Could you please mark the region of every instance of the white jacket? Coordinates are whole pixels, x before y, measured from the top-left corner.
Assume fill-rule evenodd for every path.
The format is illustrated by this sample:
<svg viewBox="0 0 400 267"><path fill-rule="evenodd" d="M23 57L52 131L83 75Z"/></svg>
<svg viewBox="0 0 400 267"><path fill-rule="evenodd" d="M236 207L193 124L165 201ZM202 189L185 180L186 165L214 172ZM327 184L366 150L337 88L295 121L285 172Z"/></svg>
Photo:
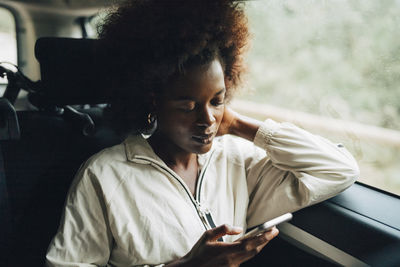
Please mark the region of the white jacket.
<svg viewBox="0 0 400 267"><path fill-rule="evenodd" d="M357 163L347 150L341 145L336 145L321 137L312 134L288 123L278 123L268 119L259 129L254 140L254 145L246 140L228 135L215 139L211 151L197 157L201 170L197 184L195 197L193 197L182 179L161 160L142 136L131 136L121 144L104 150L90 158L78 173L70 189L58 232L50 244L46 258L48 266L117 266L156 265L166 263L183 256L189 251L206 229L210 228L211 222L209 212L215 225L228 224L248 228L287 212L292 212L336 195L351 185L359 175ZM225 236L223 241L232 241L239 236Z"/></svg>

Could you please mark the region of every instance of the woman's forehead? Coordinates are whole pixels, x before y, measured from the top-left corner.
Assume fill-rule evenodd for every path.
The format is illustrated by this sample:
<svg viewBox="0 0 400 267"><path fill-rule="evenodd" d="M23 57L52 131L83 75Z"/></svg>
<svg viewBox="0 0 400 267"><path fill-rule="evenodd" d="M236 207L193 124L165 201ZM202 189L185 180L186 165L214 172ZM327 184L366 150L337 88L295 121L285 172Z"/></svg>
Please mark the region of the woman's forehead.
<svg viewBox="0 0 400 267"><path fill-rule="evenodd" d="M218 60L214 60L208 64L190 69L185 74L175 78L171 83L168 89L168 94L172 97L181 97L190 96L193 94L201 93L205 93L214 94L220 91L225 89L224 75L222 67Z"/></svg>

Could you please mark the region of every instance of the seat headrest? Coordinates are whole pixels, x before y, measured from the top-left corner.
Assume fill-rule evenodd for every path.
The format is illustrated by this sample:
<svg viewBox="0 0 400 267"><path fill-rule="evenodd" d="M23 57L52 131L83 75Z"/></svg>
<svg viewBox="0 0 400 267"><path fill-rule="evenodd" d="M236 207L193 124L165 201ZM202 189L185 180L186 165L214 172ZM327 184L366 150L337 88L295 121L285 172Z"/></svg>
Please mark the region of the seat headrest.
<svg viewBox="0 0 400 267"><path fill-rule="evenodd" d="M94 39L81 39L65 38L45 37L37 40L35 47L35 55L40 64L42 88L41 94L49 103L57 105L92 104L109 103L110 91L110 77L106 74L98 44L99 41Z"/></svg>

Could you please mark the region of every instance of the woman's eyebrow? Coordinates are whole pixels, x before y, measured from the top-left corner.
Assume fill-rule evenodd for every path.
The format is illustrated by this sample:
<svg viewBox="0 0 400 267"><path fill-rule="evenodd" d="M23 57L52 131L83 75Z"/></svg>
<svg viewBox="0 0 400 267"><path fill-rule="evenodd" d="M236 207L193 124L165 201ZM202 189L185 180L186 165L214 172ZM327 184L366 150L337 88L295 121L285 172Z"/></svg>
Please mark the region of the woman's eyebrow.
<svg viewBox="0 0 400 267"><path fill-rule="evenodd" d="M219 95L225 92L226 90L226 88L223 88L215 94L215 96Z"/></svg>

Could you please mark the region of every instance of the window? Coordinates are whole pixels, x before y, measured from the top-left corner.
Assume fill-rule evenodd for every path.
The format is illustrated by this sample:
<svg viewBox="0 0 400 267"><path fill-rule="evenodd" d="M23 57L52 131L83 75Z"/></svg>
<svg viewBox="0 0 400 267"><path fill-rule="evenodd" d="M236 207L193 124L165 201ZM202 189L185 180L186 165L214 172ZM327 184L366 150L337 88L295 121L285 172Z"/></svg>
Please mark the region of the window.
<svg viewBox="0 0 400 267"><path fill-rule="evenodd" d="M15 20L13 15L7 8L0 7L0 48L1 46L0 53L0 62L9 62L17 65L17 50L16 33L16 29ZM0 79L0 95L2 95L5 86L3 85L7 83L7 79Z"/></svg>
<svg viewBox="0 0 400 267"><path fill-rule="evenodd" d="M89 38L97 38L98 32L98 28L99 26L105 18L108 12L108 9L102 9L95 15L89 18L87 22L87 28L89 29L88 32L91 32L88 35Z"/></svg>
<svg viewBox="0 0 400 267"><path fill-rule="evenodd" d="M286 1L272 0L270 1L248 1L245 6L253 36L252 46L247 57L250 70L248 86L253 90L245 92L235 104L236 108L262 118L268 116L278 120L291 121L311 131L325 136L334 141L343 143L356 158L360 166L361 174L359 181L400 195L400 38L400 1L353 1L335 0L313 1ZM254 108L255 102L261 106Z"/></svg>

